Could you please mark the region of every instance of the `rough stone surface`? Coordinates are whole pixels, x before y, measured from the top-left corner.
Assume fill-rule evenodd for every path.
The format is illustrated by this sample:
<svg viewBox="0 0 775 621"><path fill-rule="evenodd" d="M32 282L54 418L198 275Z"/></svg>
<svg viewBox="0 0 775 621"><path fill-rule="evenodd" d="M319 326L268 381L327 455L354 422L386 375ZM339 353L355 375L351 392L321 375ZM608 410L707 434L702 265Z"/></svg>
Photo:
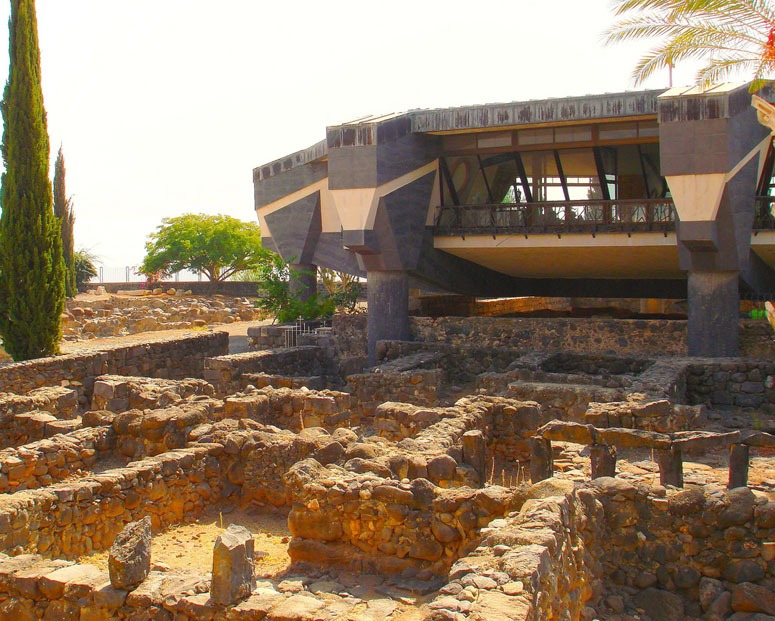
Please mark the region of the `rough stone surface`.
<svg viewBox="0 0 775 621"><path fill-rule="evenodd" d="M127 524L114 541L109 554L108 563L111 586L116 589L124 589L129 590L139 585L150 574L151 564L151 518L147 516L140 520Z"/></svg>

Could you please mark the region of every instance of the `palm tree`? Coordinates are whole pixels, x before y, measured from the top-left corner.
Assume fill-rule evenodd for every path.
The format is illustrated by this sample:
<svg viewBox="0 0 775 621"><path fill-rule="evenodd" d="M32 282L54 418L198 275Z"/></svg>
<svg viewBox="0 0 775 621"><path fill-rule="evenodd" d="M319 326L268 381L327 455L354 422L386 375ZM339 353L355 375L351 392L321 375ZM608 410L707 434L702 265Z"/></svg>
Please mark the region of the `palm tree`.
<svg viewBox="0 0 775 621"><path fill-rule="evenodd" d="M656 39L659 43L638 62L633 72L634 81L637 85L659 70L673 66L679 61L689 59L701 59L706 62L698 72L696 78L698 84L704 86L720 82L740 73L753 76L751 92L761 89L765 79L775 73L775 11L770 0L619 0L614 12L619 19L605 34L607 43L647 39Z"/></svg>

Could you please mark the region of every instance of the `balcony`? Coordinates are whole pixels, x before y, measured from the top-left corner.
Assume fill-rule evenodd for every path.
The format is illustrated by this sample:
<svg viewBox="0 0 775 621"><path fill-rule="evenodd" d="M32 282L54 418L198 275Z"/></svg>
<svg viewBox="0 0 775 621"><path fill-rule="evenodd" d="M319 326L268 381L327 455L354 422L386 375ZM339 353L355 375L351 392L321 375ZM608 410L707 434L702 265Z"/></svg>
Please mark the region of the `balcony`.
<svg viewBox="0 0 775 621"><path fill-rule="evenodd" d="M676 215L673 201L669 199L637 199L633 200L609 200L559 201L536 203L513 203L455 206L441 206L433 234L438 235L519 234L524 235L536 234L611 233L667 232L675 231Z"/></svg>

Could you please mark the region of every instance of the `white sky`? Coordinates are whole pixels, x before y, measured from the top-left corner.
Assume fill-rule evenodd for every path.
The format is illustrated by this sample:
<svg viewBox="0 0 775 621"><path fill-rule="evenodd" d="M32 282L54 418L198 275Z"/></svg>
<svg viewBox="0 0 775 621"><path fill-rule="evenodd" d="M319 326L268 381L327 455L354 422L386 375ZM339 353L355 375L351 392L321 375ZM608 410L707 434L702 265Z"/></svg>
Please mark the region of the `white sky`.
<svg viewBox="0 0 775 621"><path fill-rule="evenodd" d="M630 73L645 45L603 47L600 34L612 21L611 0L490 0L486 2L449 0L394 0L390 2L218 0L37 0L44 91L53 159L60 144L65 148L67 192L73 196L76 216L75 243L96 253L106 267L136 265L143 259L145 238L166 218L188 212L223 213L253 221L252 168L323 140L325 128L366 114L632 90ZM7 28L0 26L0 65L7 67ZM692 82L690 68L677 67L673 78L676 85ZM667 86L666 73L642 88ZM0 24L8 23L8 1L0 9Z"/></svg>

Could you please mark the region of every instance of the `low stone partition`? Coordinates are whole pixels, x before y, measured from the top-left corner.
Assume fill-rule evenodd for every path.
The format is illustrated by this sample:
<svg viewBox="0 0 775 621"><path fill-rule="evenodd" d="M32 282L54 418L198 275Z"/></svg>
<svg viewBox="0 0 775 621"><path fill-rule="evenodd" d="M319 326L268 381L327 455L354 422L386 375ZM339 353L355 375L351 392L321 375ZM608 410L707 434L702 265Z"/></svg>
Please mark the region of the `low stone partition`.
<svg viewBox="0 0 775 621"><path fill-rule="evenodd" d="M203 378L213 384L218 394L229 394L243 389L249 384L249 378L245 375L261 373L294 377L320 376L326 375L329 367L325 352L320 348L312 346L301 346L292 348L252 352L214 357L205 359Z"/></svg>
<svg viewBox="0 0 775 621"><path fill-rule="evenodd" d="M9 364L0 366L0 390L24 393L43 386L63 385L76 390L84 406L88 406L95 378L107 374L176 379L202 376L205 358L222 355L228 351L228 334L224 332L195 334L181 338L162 338L135 345L123 346L106 346L97 351L76 353Z"/></svg>
<svg viewBox="0 0 775 621"><path fill-rule="evenodd" d="M342 429L331 434L320 428L302 430L298 433L261 425L249 420L225 420L211 425L204 425L191 435L199 442L222 446L212 454L221 458L225 490L237 494L243 506L266 510L290 505L284 475L295 464L307 458L313 458L324 465L342 460L348 445L355 441L355 433Z"/></svg>
<svg viewBox="0 0 775 621"><path fill-rule="evenodd" d="M674 404L665 399L657 400L650 400L640 395L628 395L628 400L621 402L611 402L603 403L591 402L581 422L585 422L598 427L621 427L666 433L696 429L698 422L704 414L705 405L694 406Z"/></svg>
<svg viewBox="0 0 775 621"><path fill-rule="evenodd" d="M606 355L596 355L587 353L567 352L560 352L547 357L541 365L542 369L551 373L577 373L594 376L611 376L628 375L632 376L639 375L654 364L654 360L643 358Z"/></svg>
<svg viewBox="0 0 775 621"><path fill-rule="evenodd" d="M104 375L95 379L91 404L91 410L106 410L114 412L123 412L130 409L147 409L163 407L176 403L195 395L213 396L214 392L213 386L201 379L168 380L112 375Z"/></svg>
<svg viewBox="0 0 775 621"><path fill-rule="evenodd" d="M328 390L316 391L305 389L274 388L260 389L253 388L226 398L221 416L233 419L247 419L267 425L276 425L294 432L299 432L305 428L320 427L332 431L340 427L348 427L352 424L358 424L351 411L351 394Z"/></svg>
<svg viewBox="0 0 775 621"><path fill-rule="evenodd" d="M55 386L35 389L24 395L0 393L0 448L16 446L44 438L50 435L48 425L61 420L74 420L78 415L78 395L76 391L64 387Z"/></svg>
<svg viewBox="0 0 775 621"><path fill-rule="evenodd" d="M603 478L591 483L590 490L604 509L600 524L603 536L595 539L596 555L604 574L613 584L629 589L631 605L640 608L653 619L681 619L685 616L726 619L736 612L756 613L773 612L772 582L775 576L775 502L757 496L745 487L727 491L706 487L666 494L664 488L636 485L619 479ZM601 602L598 611L602 615L605 603Z"/></svg>
<svg viewBox="0 0 775 621"><path fill-rule="evenodd" d="M113 450L116 445L116 436L112 428L85 428L27 444L18 448L7 448L0 451L0 493L15 492L43 487L64 479L76 472L89 469L101 457Z"/></svg>
<svg viewBox="0 0 775 621"><path fill-rule="evenodd" d="M597 565L589 550L597 541L596 518L602 518L602 511L590 493L586 495L586 503L581 503L582 492L574 493L572 485L552 484L536 485L522 493L528 497L518 511L492 522L481 533L481 541L474 551L458 560L449 571L447 583L428 606L431 612L424 618L429 621L445 621L449 619L509 619L513 621L544 621L548 619L567 619L592 618L584 615L585 604L594 594L593 586L600 576Z"/></svg>
<svg viewBox="0 0 775 621"><path fill-rule="evenodd" d="M704 403L708 405L775 409L775 362L768 360L740 359L697 359L687 360L688 370L686 391L688 403Z"/></svg>
<svg viewBox="0 0 775 621"><path fill-rule="evenodd" d="M348 376L346 390L352 394L358 415L360 419L368 419L372 417L380 404L386 401L400 401L418 405L431 406L436 404L438 390L443 381L443 372L438 369L428 370L416 369L411 371L397 372L390 371L375 373L356 374Z"/></svg>
<svg viewBox="0 0 775 621"><path fill-rule="evenodd" d="M445 343L437 343L398 341L378 341L377 346L377 359L381 361L379 368L390 368L395 364L402 365L413 360L421 361L414 366L424 368L438 368L443 369L446 381L452 383L467 383L475 381L480 374L502 372L511 366L524 355L524 351L511 348L478 346L470 344L456 345Z"/></svg>
<svg viewBox="0 0 775 621"><path fill-rule="evenodd" d="M130 463L124 467L83 478L74 483L61 483L45 488L0 496L0 552L15 554L37 553L54 558L72 558L109 547L124 524L150 515L155 531L188 519L194 519L205 507L221 498L223 464L215 455L224 448L218 445L197 445Z"/></svg>
<svg viewBox="0 0 775 621"><path fill-rule="evenodd" d="M597 402L602 403L620 401L626 397L626 393L620 389L605 388L593 385L578 384L531 383L515 382L509 384L505 395L516 400L535 401L541 404L542 410L551 418L574 421L582 421L591 403Z"/></svg>
<svg viewBox="0 0 775 621"><path fill-rule="evenodd" d="M539 621L562 618L608 618L638 609L654 620L679 620L687 617L713 619L742 618L763 618L773 610L772 581L775 576L775 503L742 488L725 491L710 487L671 492L660 486L648 487L605 476L581 488L568 481L548 480L528 488L520 510L484 528L479 546L452 566L446 584L430 604L426 620L506 618L516 621Z"/></svg>
<svg viewBox="0 0 775 621"><path fill-rule="evenodd" d="M293 503L288 522L292 536L289 551L292 560L345 567L357 571L377 571L396 574L408 569L427 570L419 576L428 579L444 573L476 537L479 530L495 518L505 515L516 503L515 494L505 488L493 487L482 489L463 488L444 491L423 478L404 483L380 477L372 473L355 474L332 466L326 467L313 460L305 460L295 465L286 475L286 484Z"/></svg>
<svg viewBox="0 0 775 621"><path fill-rule="evenodd" d="M132 458L158 455L170 450L183 448L187 445L189 434L195 427L220 417L222 402L205 396L201 396L168 407L146 410L133 409L118 413L103 411L84 414L92 425L109 425L116 435L116 452L121 455Z"/></svg>

